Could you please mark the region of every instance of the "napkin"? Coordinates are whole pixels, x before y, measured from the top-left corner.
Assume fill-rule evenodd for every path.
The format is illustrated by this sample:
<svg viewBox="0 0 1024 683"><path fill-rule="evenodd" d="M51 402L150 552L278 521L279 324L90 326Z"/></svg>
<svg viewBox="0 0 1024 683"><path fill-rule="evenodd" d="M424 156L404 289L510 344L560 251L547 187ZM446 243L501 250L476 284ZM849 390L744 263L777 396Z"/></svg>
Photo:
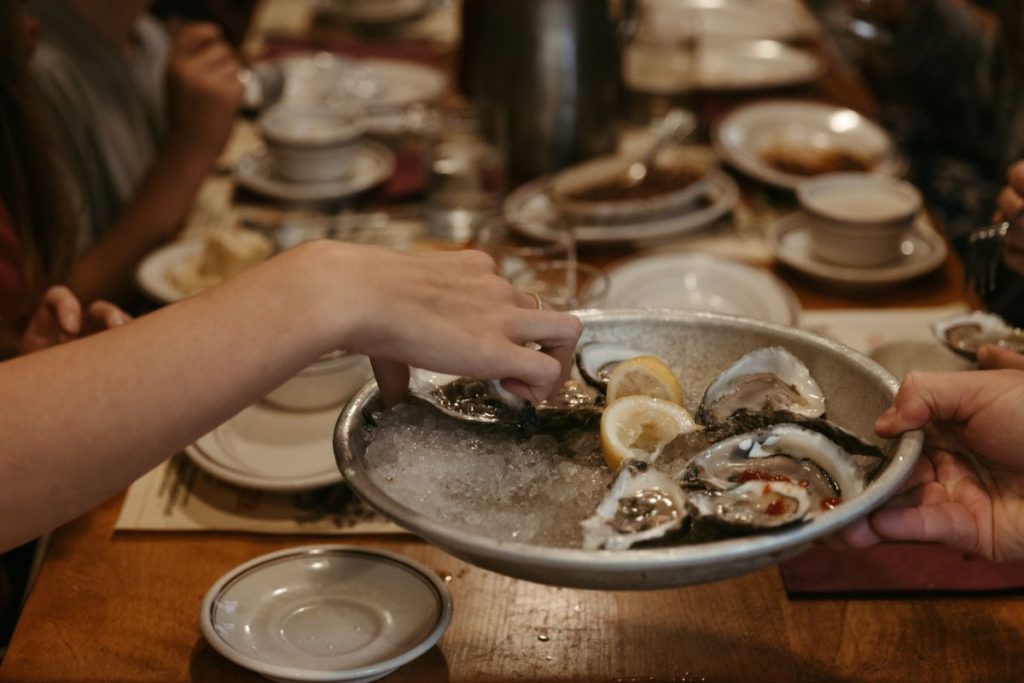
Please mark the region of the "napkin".
<svg viewBox="0 0 1024 683"><path fill-rule="evenodd" d="M896 592L979 592L1004 590L1024 587L1024 562L997 563L977 558L942 546L904 543L890 543L865 549L849 550L815 546L803 554L780 564L780 572L786 590L791 596L842 593L862 594Z"/></svg>

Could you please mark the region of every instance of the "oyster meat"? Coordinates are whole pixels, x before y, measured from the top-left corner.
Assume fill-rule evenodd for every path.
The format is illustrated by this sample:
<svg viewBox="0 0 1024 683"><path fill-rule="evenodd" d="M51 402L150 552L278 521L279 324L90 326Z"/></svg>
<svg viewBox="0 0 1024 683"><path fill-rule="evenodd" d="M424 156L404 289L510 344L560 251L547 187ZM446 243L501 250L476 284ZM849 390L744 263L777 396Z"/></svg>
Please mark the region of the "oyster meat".
<svg viewBox="0 0 1024 683"><path fill-rule="evenodd" d="M412 368L410 372L409 394L433 405L443 413L461 420L487 423L518 422L529 403L503 388L497 380L479 380Z"/></svg>
<svg viewBox="0 0 1024 683"><path fill-rule="evenodd" d="M661 538L670 532L679 529L687 518L686 497L681 487L666 474L643 461L631 461L621 468L609 492L598 507L594 515L581 523L583 531L583 549L625 550L637 543Z"/></svg>
<svg viewBox="0 0 1024 683"><path fill-rule="evenodd" d="M724 525L739 528L757 528L768 529L799 522L807 518L812 509L812 499L807 490L797 483L781 480L752 480L728 490L717 492L708 491L691 494L689 501L696 514L702 519L709 519Z"/></svg>
<svg viewBox="0 0 1024 683"><path fill-rule="evenodd" d="M933 331L937 339L953 351L972 360L976 360L977 351L984 345L991 344L1004 347L1019 353L1024 353L1024 330L1011 327L997 315L976 311L969 314L960 315L935 323Z"/></svg>
<svg viewBox="0 0 1024 683"><path fill-rule="evenodd" d="M867 482L882 463L881 455L851 454L821 432L790 423L780 423L757 431L730 437L718 442L692 460L681 475L681 481L691 491L690 498L698 517L725 524L767 528L811 518L862 492ZM759 486L763 494L756 494Z"/></svg>
<svg viewBox="0 0 1024 683"><path fill-rule="evenodd" d="M706 426L722 422L740 411L755 413L779 410L785 410L801 416L815 418L825 414L825 400L822 390L803 363L789 351L777 346L756 349L740 358L718 376L707 389L697 413L697 420Z"/></svg>

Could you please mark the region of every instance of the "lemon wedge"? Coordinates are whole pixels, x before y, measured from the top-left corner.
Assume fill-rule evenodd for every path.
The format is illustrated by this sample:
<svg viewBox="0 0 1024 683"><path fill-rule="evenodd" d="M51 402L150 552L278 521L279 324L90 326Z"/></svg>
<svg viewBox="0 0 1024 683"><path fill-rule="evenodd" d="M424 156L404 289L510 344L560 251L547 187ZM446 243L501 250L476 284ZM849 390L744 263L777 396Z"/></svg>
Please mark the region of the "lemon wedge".
<svg viewBox="0 0 1024 683"><path fill-rule="evenodd" d="M647 396L664 400L681 405L683 400L681 385L671 368L659 357L651 355L644 355L622 362L610 374L607 389L607 400L611 402L624 397L635 395Z"/></svg>
<svg viewBox="0 0 1024 683"><path fill-rule="evenodd" d="M653 463L665 445L678 435L699 429L691 415L680 405L666 400L647 396L635 395L615 400L606 406L600 422L600 436L603 454L608 467L616 472L627 460L642 460Z"/></svg>

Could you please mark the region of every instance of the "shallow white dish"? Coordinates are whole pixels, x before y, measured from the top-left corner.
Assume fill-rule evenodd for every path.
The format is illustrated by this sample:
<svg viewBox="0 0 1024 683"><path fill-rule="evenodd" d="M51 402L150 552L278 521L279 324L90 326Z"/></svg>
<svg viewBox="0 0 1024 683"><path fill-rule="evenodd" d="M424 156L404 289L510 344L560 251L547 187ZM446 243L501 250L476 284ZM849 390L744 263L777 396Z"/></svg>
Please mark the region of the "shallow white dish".
<svg viewBox="0 0 1024 683"><path fill-rule="evenodd" d="M185 452L197 466L218 479L243 488L272 491L294 491L314 489L342 482L342 477L332 459L331 432L339 410L337 406L315 411L297 412L282 410L260 401L246 408L186 448Z"/></svg>
<svg viewBox="0 0 1024 683"><path fill-rule="evenodd" d="M771 39L789 41L816 37L817 31L813 21L808 21L805 13L801 13L798 5L760 0L677 0L667 3L652 2L648 4L660 33L669 37L678 31L677 27L686 27L687 14L697 15L698 30L702 38L737 40Z"/></svg>
<svg viewBox="0 0 1024 683"><path fill-rule="evenodd" d="M284 410L303 411L322 410L340 406L374 376L367 356L338 351L322 357L308 366L264 396L264 401Z"/></svg>
<svg viewBox="0 0 1024 683"><path fill-rule="evenodd" d="M339 20L361 25L378 27L407 22L424 16L434 8L434 0L317 0L316 5L322 11L328 12Z"/></svg>
<svg viewBox="0 0 1024 683"><path fill-rule="evenodd" d="M260 63L263 69L275 69L282 75L283 89L280 100L287 102L328 102L358 107L376 113L404 108L411 104L430 102L438 98L448 89L449 81L445 73L436 68L405 60L366 58L358 59L343 57L325 52L313 52L302 54L295 54ZM373 119L367 122L373 129Z"/></svg>
<svg viewBox="0 0 1024 683"><path fill-rule="evenodd" d="M698 70L697 87L706 90L741 90L780 87L811 82L821 77L827 69L826 63L815 53L809 50L795 47L777 41L761 40L746 42L727 42L708 44L702 47L698 60Z"/></svg>
<svg viewBox="0 0 1024 683"><path fill-rule="evenodd" d="M948 248L942 237L933 229L925 216L918 216L911 231L904 239L901 246L901 256L894 261L873 267L853 267L836 265L817 258L812 252L810 223L814 218L803 212L795 212L784 217L770 227L767 238L778 260L788 266L804 274L838 287L867 289L884 287L907 281L926 274L941 266L946 260Z"/></svg>
<svg viewBox="0 0 1024 683"><path fill-rule="evenodd" d="M330 181L302 183L282 179L275 175L271 156L265 151L245 155L238 161L235 171L235 182L245 189L280 200L298 202L316 202L345 198L367 190L387 180L394 173L395 157L385 145L369 140L360 140L352 151L351 173L339 179Z"/></svg>
<svg viewBox="0 0 1024 683"><path fill-rule="evenodd" d="M447 630L453 613L450 593L430 570L400 555L348 545L301 546L263 555L236 567L218 580L205 595L200 612L201 630L211 646L230 661L277 681L329 681L366 682L380 679L428 651Z"/></svg>
<svg viewBox="0 0 1024 683"><path fill-rule="evenodd" d="M707 188L704 199L708 202L706 206L674 215L661 216L644 221L594 224L577 224L572 227L577 243L612 243L656 239L688 233L706 226L730 212L739 200L739 190L734 180L720 169L712 169L705 180ZM543 176L521 186L507 196L504 205L505 216L513 227L529 237L544 238L562 221L549 193L553 176Z"/></svg>
<svg viewBox="0 0 1024 683"><path fill-rule="evenodd" d="M878 125L852 110L812 101L788 100L764 100L734 109L722 119L713 131L713 145L722 158L743 172L765 183L792 190L811 176L793 174L774 168L761 155L777 146L805 150L839 150L855 154L872 164L871 172L897 176L905 172L906 164L888 133Z"/></svg>
<svg viewBox="0 0 1024 683"><path fill-rule="evenodd" d="M791 326L798 325L801 307L791 289L769 272L736 261L698 252L678 253L633 257L606 271L610 282L605 307L610 308L672 309L699 312L709 312L750 318Z"/></svg>
<svg viewBox="0 0 1024 683"><path fill-rule="evenodd" d="M157 302L167 304L176 302L186 298L184 294L171 284L166 275L168 269L187 260L196 258L203 252L204 244L201 239L174 242L158 248L146 255L136 267L135 276L136 285L146 295Z"/></svg>

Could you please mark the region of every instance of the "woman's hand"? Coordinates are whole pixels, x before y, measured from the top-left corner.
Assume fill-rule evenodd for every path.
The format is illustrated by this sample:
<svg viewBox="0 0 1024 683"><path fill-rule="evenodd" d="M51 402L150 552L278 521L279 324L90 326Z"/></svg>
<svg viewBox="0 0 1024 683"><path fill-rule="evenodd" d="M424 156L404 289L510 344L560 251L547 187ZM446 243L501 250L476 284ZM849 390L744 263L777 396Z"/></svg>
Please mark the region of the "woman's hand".
<svg viewBox="0 0 1024 683"><path fill-rule="evenodd" d="M86 309L84 316L79 300L67 287L55 286L48 289L27 326L22 338L21 350L23 354L39 351L92 333L119 326L132 319L117 306L105 301L95 301Z"/></svg>
<svg viewBox="0 0 1024 683"><path fill-rule="evenodd" d="M880 436L893 437L910 430L925 428L926 440L922 458L899 494L874 513L843 531L842 538L849 546L862 547L885 541L935 542L993 560L1024 560L1024 374L1021 370L991 370L975 372L945 373L911 373L902 384L893 406L880 417L875 426Z"/></svg>
<svg viewBox="0 0 1024 683"><path fill-rule="evenodd" d="M403 254L384 249L346 245L341 266L354 283L349 289L345 304L352 314L346 339L349 350L370 354L385 403L398 402L407 390L409 365L447 373L471 376L483 379L501 379L507 390L536 403L552 395L569 376L574 350L582 329L579 321L569 314L537 309L536 298L514 288L498 275L494 261L482 252L469 251L428 254ZM539 351L526 347L528 343L540 344Z"/></svg>
<svg viewBox="0 0 1024 683"><path fill-rule="evenodd" d="M1024 161L1019 161L1010 166L1007 175L1007 183L1000 193L997 200L998 216L1005 220L1010 220L1010 227L1003 244L1003 259L1007 266L1016 272L1024 274L1024 220L1011 220L1024 211Z"/></svg>

